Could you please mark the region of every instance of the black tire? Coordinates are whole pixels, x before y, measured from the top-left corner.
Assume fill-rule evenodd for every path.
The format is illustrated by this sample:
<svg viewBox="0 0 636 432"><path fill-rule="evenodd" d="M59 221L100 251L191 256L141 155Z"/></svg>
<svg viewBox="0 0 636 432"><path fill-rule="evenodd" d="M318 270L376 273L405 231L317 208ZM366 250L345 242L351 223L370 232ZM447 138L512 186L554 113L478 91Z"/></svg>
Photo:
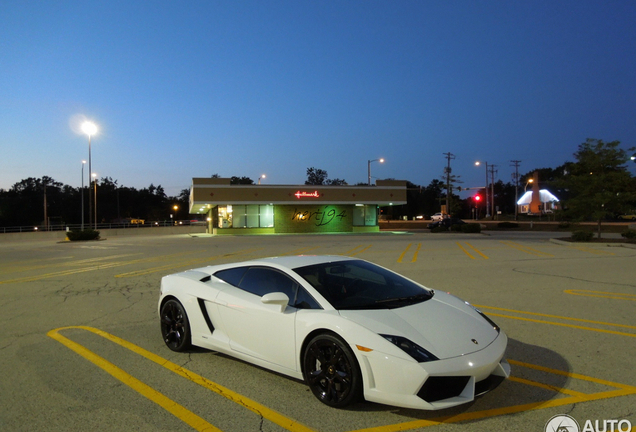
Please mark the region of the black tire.
<svg viewBox="0 0 636 432"><path fill-rule="evenodd" d="M166 344L171 350L179 352L185 351L191 347L191 334L189 322L185 309L181 303L173 298L164 303L161 309L161 330L163 339Z"/></svg>
<svg viewBox="0 0 636 432"><path fill-rule="evenodd" d="M358 363L350 347L340 338L334 335L326 333L315 336L307 345L303 355L303 369L305 381L315 396L322 402L330 407L342 408L359 400L362 394L362 379Z"/></svg>

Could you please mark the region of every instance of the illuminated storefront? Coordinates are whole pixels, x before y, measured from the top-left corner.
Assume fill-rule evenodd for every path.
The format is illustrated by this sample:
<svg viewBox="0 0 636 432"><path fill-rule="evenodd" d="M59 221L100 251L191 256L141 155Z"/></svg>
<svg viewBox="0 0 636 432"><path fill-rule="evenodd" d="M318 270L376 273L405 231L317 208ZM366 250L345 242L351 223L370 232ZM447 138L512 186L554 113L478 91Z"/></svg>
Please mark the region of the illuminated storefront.
<svg viewBox="0 0 636 432"><path fill-rule="evenodd" d="M232 185L229 178L194 178L190 194L190 214L205 215L208 222L208 232L216 234L262 234L285 233L335 233L378 232L378 210L380 206L402 205L406 203L406 182L393 180L377 180L375 186L241 185Z"/></svg>

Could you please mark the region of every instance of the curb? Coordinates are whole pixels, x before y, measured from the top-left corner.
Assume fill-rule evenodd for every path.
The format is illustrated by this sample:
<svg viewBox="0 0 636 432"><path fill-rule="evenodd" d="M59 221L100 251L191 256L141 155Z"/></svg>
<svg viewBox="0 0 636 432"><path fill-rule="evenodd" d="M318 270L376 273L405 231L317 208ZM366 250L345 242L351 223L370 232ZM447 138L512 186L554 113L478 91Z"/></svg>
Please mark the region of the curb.
<svg viewBox="0 0 636 432"><path fill-rule="evenodd" d="M570 242L552 238L548 240L552 243L566 246L574 244L588 244L596 246L611 247L623 247L627 248L636 249L636 244L628 243L598 243L576 242Z"/></svg>

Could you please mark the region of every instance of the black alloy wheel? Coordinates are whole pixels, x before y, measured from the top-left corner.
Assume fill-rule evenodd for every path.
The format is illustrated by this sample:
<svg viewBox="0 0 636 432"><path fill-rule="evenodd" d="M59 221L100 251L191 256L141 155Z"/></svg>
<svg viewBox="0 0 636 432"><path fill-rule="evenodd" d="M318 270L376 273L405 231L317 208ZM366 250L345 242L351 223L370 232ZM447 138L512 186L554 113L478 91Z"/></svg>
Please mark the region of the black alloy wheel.
<svg viewBox="0 0 636 432"><path fill-rule="evenodd" d="M183 306L179 301L172 299L165 302L161 309L161 330L163 339L166 344L171 350L179 352L190 348L191 344L191 338L190 327L187 315Z"/></svg>
<svg viewBox="0 0 636 432"><path fill-rule="evenodd" d="M303 368L305 380L313 393L320 401L330 406L340 408L355 402L359 399L362 393L362 379L359 366L353 353L347 344L337 336L330 334L322 334L313 338L308 344L303 357Z"/></svg>

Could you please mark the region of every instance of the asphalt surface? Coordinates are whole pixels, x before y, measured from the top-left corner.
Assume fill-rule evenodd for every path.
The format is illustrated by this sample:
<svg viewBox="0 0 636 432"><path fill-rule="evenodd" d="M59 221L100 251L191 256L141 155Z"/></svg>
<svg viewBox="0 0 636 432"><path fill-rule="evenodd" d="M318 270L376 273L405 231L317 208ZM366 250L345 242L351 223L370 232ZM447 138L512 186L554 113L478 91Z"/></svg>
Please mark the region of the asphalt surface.
<svg viewBox="0 0 636 432"><path fill-rule="evenodd" d="M576 418L582 429L586 421L625 420L636 426L636 249L550 242L551 233L430 234L421 232L406 234L214 237L182 235L107 239L96 242L57 242L0 243L0 400L0 431L186 431L193 430L252 431L388 431L407 430L446 431L543 431L551 416L566 413ZM304 384L213 352L198 349L186 354L171 352L162 342L156 308L161 276L210 264L289 254L333 254L354 256L376 262L435 289L450 292L478 306L505 330L510 339L507 355L513 368L512 379L474 402L455 409L431 412L410 410L363 402L343 411L319 404Z"/></svg>

